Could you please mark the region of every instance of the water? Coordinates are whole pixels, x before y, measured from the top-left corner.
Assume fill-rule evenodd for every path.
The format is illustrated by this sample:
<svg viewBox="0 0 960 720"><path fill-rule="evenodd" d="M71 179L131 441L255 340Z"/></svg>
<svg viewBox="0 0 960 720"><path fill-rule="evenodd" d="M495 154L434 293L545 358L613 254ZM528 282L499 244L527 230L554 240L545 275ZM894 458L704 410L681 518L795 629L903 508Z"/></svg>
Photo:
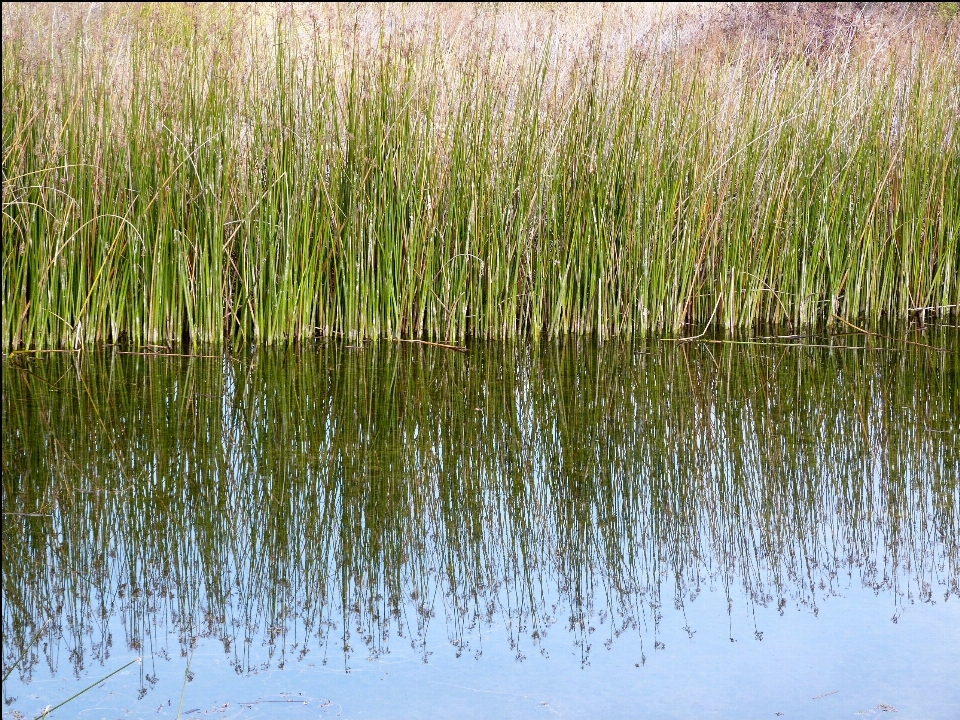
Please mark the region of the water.
<svg viewBox="0 0 960 720"><path fill-rule="evenodd" d="M466 353L418 344L343 344L208 357L150 357L117 351L6 358L3 364L3 668L15 667L4 684L3 718L31 718L141 657L58 710L51 717L619 717L709 718L856 717L955 718L960 714L960 422L960 333L942 326L911 335L912 344L855 336L815 340L838 347L795 347L788 341L758 343L473 344Z"/></svg>

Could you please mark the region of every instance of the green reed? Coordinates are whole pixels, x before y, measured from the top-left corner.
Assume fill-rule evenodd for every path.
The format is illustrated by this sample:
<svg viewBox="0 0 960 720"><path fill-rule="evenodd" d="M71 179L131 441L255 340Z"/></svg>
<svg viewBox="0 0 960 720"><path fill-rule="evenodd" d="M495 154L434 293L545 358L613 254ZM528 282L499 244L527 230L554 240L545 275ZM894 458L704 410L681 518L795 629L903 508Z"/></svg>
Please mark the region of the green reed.
<svg viewBox="0 0 960 720"><path fill-rule="evenodd" d="M869 324L918 312L954 312L960 301L960 135L960 51L956 31L904 34L903 47L867 52L840 46L817 54L743 47L724 53L640 45L612 59L589 47L572 53L550 44L521 58L503 59L491 41L453 55L436 36L409 43L392 38L366 49L344 28L340 37L284 21L266 33L227 11L218 23L144 21L116 29L117 42L107 48L79 31L73 41L38 48L30 32L7 30L3 47L3 349L49 348L107 341L152 344L245 342L284 343L319 336L452 339L677 333L690 324L712 323L736 331L765 325L820 326L836 317Z"/></svg>
<svg viewBox="0 0 960 720"><path fill-rule="evenodd" d="M3 658L9 666L28 648L21 675L63 646L75 671L110 658L110 617L124 618L124 643L144 657L146 678L157 675L156 657L188 650L197 635L217 637L241 672L267 662L343 658L389 651L391 642L452 643L458 652L480 652L472 630L494 620L510 626L517 656L538 651L565 626L588 660L592 644L630 630L655 643L662 604L684 607L705 587L718 587L732 603L797 603L813 607L851 581L891 593L895 609L958 592L960 509L957 330L929 329L925 338L954 352L854 337L853 349L655 344L476 344L467 354L414 345L327 346L230 358L141 357L114 352L3 361ZM43 643L29 644L46 622L51 624Z"/></svg>

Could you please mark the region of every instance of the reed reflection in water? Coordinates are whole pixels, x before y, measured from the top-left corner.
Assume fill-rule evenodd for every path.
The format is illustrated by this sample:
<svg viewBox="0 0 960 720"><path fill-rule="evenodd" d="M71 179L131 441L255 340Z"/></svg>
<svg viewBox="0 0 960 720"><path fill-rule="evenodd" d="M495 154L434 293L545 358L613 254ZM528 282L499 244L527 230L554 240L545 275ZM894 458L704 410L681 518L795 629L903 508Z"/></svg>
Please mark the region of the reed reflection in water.
<svg viewBox="0 0 960 720"><path fill-rule="evenodd" d="M219 638L238 674L303 660L344 664L388 652L393 642L413 643L425 661L448 641L457 655L484 653L476 629L502 623L516 659L576 644L582 663L625 632L641 637L640 665L659 644L663 607L683 611L704 589L724 593L729 606L805 606L814 611L850 577L895 599L894 620L914 602L939 602L959 593L960 335L943 327L922 337L950 352L861 338L841 338L851 349L715 344L477 344L464 354L425 345L368 344L359 349L335 344L233 357L146 357L109 350L82 355L3 360L3 659L5 672L46 625L16 670L26 682L42 661L55 673L105 663L117 642L145 657L140 690L145 694L172 653L186 655L197 637ZM124 638L112 637L115 618L122 619Z"/></svg>

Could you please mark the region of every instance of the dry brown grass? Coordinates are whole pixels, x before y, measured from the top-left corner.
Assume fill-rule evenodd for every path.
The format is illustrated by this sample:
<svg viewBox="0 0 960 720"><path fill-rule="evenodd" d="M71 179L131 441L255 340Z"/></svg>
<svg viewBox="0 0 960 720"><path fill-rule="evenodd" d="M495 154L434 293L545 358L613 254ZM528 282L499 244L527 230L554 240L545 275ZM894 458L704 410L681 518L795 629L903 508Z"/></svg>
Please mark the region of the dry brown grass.
<svg viewBox="0 0 960 720"><path fill-rule="evenodd" d="M274 33L278 19L289 21L288 27L299 27L304 35L343 44L345 50L374 48L382 43L415 45L438 40L452 58L488 47L508 62L535 54L551 39L559 57L595 51L609 58L643 48L709 50L723 56L749 49L791 53L800 48L812 57L842 47L857 51L880 52L899 45L907 49L919 37L956 32L957 20L937 7L945 3L722 3L718 2L583 4L571 3L217 3L3 3L3 39L27 38L38 53L63 45L81 29L92 43L108 51L122 47L132 33L149 25L153 31L168 34L172 43L187 27L235 23L238 49L253 33Z"/></svg>

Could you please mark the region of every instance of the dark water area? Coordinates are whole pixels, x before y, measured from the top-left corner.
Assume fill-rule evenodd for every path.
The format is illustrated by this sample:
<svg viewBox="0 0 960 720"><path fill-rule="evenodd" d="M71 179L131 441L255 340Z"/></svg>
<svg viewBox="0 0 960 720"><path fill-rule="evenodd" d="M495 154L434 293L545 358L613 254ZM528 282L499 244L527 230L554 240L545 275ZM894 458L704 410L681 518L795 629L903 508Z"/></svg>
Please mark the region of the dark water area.
<svg viewBox="0 0 960 720"><path fill-rule="evenodd" d="M960 706L960 332L942 325L906 335L910 342L858 335L817 339L800 348L788 340L749 342L474 343L464 353L422 344L340 343L208 357L146 356L108 347L94 352L3 359L3 718L32 718L94 684L49 717L116 718L378 717L957 718Z"/></svg>

